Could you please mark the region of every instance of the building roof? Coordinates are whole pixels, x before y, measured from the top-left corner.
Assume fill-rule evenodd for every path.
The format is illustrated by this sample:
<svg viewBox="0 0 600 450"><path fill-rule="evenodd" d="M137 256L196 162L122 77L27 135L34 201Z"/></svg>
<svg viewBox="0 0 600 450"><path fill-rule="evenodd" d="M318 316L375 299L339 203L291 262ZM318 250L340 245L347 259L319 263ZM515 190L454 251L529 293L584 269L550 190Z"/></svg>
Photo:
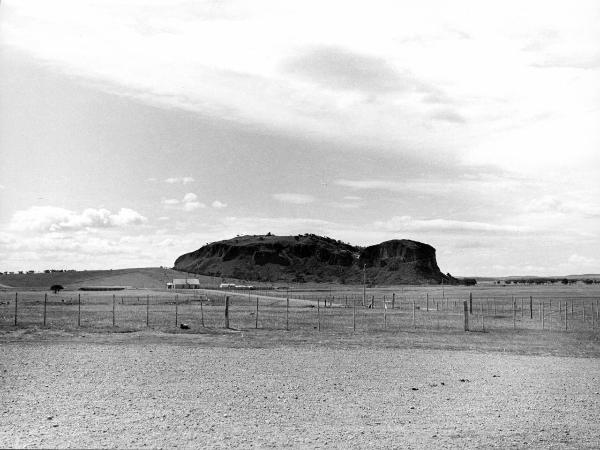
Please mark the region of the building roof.
<svg viewBox="0 0 600 450"><path fill-rule="evenodd" d="M199 285L200 283L198 279L190 278L186 279L173 279L173 284L182 285L180 284L195 285Z"/></svg>

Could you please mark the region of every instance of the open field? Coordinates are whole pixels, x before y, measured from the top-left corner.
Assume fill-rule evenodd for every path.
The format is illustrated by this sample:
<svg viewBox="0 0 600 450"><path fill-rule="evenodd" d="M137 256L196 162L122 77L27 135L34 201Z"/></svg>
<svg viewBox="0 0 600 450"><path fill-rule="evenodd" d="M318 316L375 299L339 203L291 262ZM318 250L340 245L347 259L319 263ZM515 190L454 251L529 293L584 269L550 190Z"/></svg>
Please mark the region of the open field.
<svg viewBox="0 0 600 450"><path fill-rule="evenodd" d="M0 274L0 288L9 289L26 289L45 290L54 284L62 285L67 289L77 289L83 286L127 286L144 289L164 289L167 282L175 278L186 278L189 274L166 268L151 267L149 268L139 268L108 270L97 270L23 274ZM212 285L218 285L218 281L213 277L193 275L194 278L199 278L203 284Z"/></svg>
<svg viewBox="0 0 600 450"><path fill-rule="evenodd" d="M0 424L1 447L170 447L225 447L442 448L598 448L600 431L600 375L597 356L579 349L579 357L520 354L510 345L509 351L433 349L412 345L407 335L370 334L367 340L352 338L347 343L336 334L294 336L282 331L253 331L246 333L165 334L160 332L106 333L27 332L2 334L0 381L2 385L2 420ZM562 345L569 335L552 333L557 340L548 340L548 350ZM426 339L421 332L415 332L415 340ZM459 338L446 336L445 342ZM489 340L492 334L479 334ZM520 350L529 348L524 341Z"/></svg>
<svg viewBox="0 0 600 450"><path fill-rule="evenodd" d="M410 286L366 289L366 303L373 301L373 308L362 307L363 287L317 286L283 290L260 290L247 292L135 290L112 292L65 291L47 295L45 328L43 324L44 291L0 292L0 382L2 386L0 441L1 447L204 447L463 448L597 448L600 444L600 340L597 301L600 297L597 286L482 286L469 287ZM473 313L468 315L471 332L465 334L463 302L473 297ZM228 295L230 329L224 329L225 299ZM15 296L18 304L17 326L14 322ZM175 327L185 321L191 329Z"/></svg>
<svg viewBox="0 0 600 450"><path fill-rule="evenodd" d="M19 326L23 327L44 326L51 328L87 327L101 329L139 330L149 328L169 330L185 322L194 332L206 328L221 328L225 326L225 299L229 297L229 323L231 328L243 330L260 328L273 329L355 332L388 331L411 329L436 330L465 330L464 301L469 308L468 325L470 331L528 330L597 332L600 328L600 287L596 285L515 287L484 285L472 287L407 286L366 289L364 295L361 287L337 286L314 288L278 289L243 291L193 290L174 291L137 289L112 292L93 292L63 291L58 294L36 291L0 291L0 327Z"/></svg>

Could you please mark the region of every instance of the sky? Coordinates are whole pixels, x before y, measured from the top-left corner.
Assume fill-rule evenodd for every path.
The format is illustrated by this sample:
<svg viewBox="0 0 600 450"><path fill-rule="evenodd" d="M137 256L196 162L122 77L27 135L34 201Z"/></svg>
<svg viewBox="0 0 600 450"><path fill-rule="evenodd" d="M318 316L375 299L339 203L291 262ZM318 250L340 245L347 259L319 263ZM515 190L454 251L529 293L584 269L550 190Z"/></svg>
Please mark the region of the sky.
<svg viewBox="0 0 600 450"><path fill-rule="evenodd" d="M4 0L0 5L0 271L172 266L178 256L214 241L246 234L317 234L364 246L392 239L413 239L434 246L441 271L464 276L558 275L600 272L600 1L399 1L85 0Z"/></svg>

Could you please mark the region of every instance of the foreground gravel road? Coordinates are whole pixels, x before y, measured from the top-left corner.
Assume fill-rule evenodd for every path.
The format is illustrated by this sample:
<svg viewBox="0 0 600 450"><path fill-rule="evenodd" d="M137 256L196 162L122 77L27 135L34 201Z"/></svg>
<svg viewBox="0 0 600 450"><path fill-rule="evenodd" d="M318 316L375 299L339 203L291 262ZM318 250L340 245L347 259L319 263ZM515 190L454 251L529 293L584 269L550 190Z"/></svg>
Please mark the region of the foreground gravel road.
<svg viewBox="0 0 600 450"><path fill-rule="evenodd" d="M360 348L339 349L318 346L261 348L201 348L190 345L132 342L28 342L6 343L1 346L0 447L188 447L355 447L454 448L459 447L600 448L600 365L598 359L515 355L460 351Z"/></svg>

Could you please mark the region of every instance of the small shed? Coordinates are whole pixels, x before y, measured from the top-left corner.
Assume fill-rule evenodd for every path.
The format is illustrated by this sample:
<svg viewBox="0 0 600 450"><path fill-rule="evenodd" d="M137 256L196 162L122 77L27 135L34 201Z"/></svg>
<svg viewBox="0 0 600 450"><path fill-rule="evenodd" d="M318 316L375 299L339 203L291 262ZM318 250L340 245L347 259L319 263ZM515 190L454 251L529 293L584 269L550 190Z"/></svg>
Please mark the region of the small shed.
<svg viewBox="0 0 600 450"><path fill-rule="evenodd" d="M191 278L184 279L173 279L172 283L167 283L167 289L200 289L200 284L199 279Z"/></svg>

